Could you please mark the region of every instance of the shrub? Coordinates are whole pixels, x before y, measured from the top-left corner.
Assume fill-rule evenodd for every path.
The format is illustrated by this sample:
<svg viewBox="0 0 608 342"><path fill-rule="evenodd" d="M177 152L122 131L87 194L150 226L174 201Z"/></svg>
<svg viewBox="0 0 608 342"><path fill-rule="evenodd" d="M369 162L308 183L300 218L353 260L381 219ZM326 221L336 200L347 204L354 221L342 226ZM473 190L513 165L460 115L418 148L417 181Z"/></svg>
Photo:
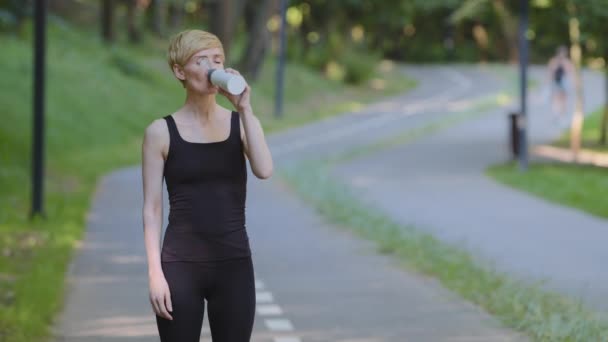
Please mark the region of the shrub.
<svg viewBox="0 0 608 342"><path fill-rule="evenodd" d="M341 63L345 70L345 76L344 81L349 84L360 84L370 79L376 69L381 58L380 54L371 52L360 48L350 48L344 50L339 59L340 65Z"/></svg>

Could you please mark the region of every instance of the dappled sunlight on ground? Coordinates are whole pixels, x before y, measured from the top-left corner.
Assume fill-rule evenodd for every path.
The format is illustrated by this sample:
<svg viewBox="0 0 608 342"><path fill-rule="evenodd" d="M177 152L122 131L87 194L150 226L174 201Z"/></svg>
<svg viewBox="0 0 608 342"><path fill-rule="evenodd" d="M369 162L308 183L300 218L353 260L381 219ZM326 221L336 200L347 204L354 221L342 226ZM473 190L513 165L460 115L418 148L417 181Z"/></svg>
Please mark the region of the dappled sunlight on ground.
<svg viewBox="0 0 608 342"><path fill-rule="evenodd" d="M608 168L608 153L604 153L583 149L579 151L578 155L574 154L571 149L562 148L546 145L541 145L532 147L532 153L537 156L567 163L571 163L586 164L595 166Z"/></svg>

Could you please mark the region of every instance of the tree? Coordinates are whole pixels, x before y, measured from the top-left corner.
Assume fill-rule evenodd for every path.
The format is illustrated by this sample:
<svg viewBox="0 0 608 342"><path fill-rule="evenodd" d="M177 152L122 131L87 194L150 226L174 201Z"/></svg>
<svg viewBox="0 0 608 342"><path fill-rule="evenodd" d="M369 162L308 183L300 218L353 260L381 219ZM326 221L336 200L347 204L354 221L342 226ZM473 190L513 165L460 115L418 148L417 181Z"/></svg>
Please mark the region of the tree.
<svg viewBox="0 0 608 342"><path fill-rule="evenodd" d="M259 0L255 1L248 1L244 10L245 24L247 35L247 45L239 63L239 67L251 80L256 80L260 71L270 43L270 34L266 24L272 12L276 8L277 1L273 0Z"/></svg>
<svg viewBox="0 0 608 342"><path fill-rule="evenodd" d="M608 63L608 43L605 39L605 23L608 18L608 9L604 0L593 0L579 1L575 2L571 0L569 10L576 12L577 18L580 22L581 30L580 36L587 42L592 42L596 45L599 56L604 59L605 63ZM606 80L605 85L605 102L604 111L600 126L600 134L599 143L605 145L607 140L608 120L608 66L604 63L604 71ZM576 140L574 148L580 145L580 131L582 128L582 121L580 127L576 127L577 132L573 130L571 139Z"/></svg>
<svg viewBox="0 0 608 342"><path fill-rule="evenodd" d="M148 25L149 29L158 36L162 36L164 33L164 20L165 16L164 15L166 6L164 0L151 0L148 9L148 17L147 15Z"/></svg>
<svg viewBox="0 0 608 342"><path fill-rule="evenodd" d="M101 20L102 36L103 40L107 43L111 43L115 41L114 20L114 0L101 0Z"/></svg>
<svg viewBox="0 0 608 342"><path fill-rule="evenodd" d="M518 58L518 31L517 18L513 15L511 10L505 0L466 0L461 5L452 15L450 19L454 24L459 24L464 20L473 18L480 19L484 18L488 21L488 12L491 11L494 16L498 19L503 38L506 43L511 61L516 61Z"/></svg>
<svg viewBox="0 0 608 342"><path fill-rule="evenodd" d="M608 125L608 66L604 65L605 81L605 100L604 111L601 122L599 144L603 145L607 145ZM603 52L603 56L605 63L608 63L608 47L604 47Z"/></svg>
<svg viewBox="0 0 608 342"><path fill-rule="evenodd" d="M126 15L126 23L128 36L130 43L137 43L141 42L141 34L138 23L138 16L140 8L137 0L124 0L127 8Z"/></svg>
<svg viewBox="0 0 608 342"><path fill-rule="evenodd" d="M23 24L26 18L32 15L32 0L0 0L0 29L6 28L13 29L17 32L23 33Z"/></svg>
<svg viewBox="0 0 608 342"><path fill-rule="evenodd" d="M184 0L169 0L167 6L167 18L168 28L173 29L177 28L177 27L181 26L184 15Z"/></svg>
<svg viewBox="0 0 608 342"><path fill-rule="evenodd" d="M575 110L572 119L570 143L572 151L575 157L578 155L581 143L581 132L584 120L583 95L582 82L580 72L582 61L582 50L580 44L580 31L577 7L573 1L569 1L567 8L570 15L569 26L571 45L571 53L572 60L575 66L574 76L575 86Z"/></svg>
<svg viewBox="0 0 608 342"><path fill-rule="evenodd" d="M222 42L226 56L230 56L229 54L232 43L238 22L244 8L245 0L210 0L207 2L209 18L209 31L217 36Z"/></svg>
<svg viewBox="0 0 608 342"><path fill-rule="evenodd" d="M604 61L605 87L605 101L604 110L600 126L599 145L607 145L608 125L608 43L605 37L605 24L608 19L608 7L605 0L589 0L580 2L579 6L581 11L585 13L583 24L583 31L586 35L587 39L592 41L598 45L598 51L600 56Z"/></svg>

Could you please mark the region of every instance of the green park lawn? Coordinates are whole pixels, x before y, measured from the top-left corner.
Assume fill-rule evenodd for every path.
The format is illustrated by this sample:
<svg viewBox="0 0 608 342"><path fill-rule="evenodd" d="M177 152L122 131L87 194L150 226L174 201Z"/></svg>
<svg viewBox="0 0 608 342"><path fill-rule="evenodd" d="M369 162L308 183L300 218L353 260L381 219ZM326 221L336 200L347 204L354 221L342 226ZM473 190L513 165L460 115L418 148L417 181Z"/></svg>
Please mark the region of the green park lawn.
<svg viewBox="0 0 608 342"><path fill-rule="evenodd" d="M608 152L608 144L604 145L599 145L600 134L600 130L599 128L601 124L603 111L599 110L585 118L582 133L582 148L603 152ZM568 148L570 145L570 131L566 130L558 140L554 142L555 146Z"/></svg>
<svg viewBox="0 0 608 342"><path fill-rule="evenodd" d="M73 252L78 245L85 227L85 218L96 183L102 175L114 169L140 163L141 138L145 128L152 120L163 116L178 108L184 101L183 89L171 76L165 62L164 41L148 41L142 46L132 48L120 43L110 49L100 43L96 34L81 32L68 26L51 25L49 31L46 119L45 219L29 220L30 200L32 62L31 41L0 35L0 96L2 124L0 128L0 297L0 342L42 341L48 336L53 319L62 307L65 273ZM268 133L359 108L366 103L410 89L416 83L395 70L396 66L386 63L376 73L374 81L356 87L329 80L303 66L287 63L284 114L282 119L273 118L274 62L269 58L258 81L252 84L254 109Z"/></svg>
<svg viewBox="0 0 608 342"><path fill-rule="evenodd" d="M590 166L572 165L557 163L534 163L525 174L519 171L517 166L513 164L498 165L488 169L488 174L497 180L513 187L530 193L553 202L576 208L600 217L608 218L608 207L606 203L606 195L608 191L608 169ZM585 148L601 151L608 151L607 146L598 146L597 141L599 134L599 127L601 120L602 111L597 111L588 117L585 121L582 140L586 142ZM569 133L567 132L554 143L559 146L568 146Z"/></svg>

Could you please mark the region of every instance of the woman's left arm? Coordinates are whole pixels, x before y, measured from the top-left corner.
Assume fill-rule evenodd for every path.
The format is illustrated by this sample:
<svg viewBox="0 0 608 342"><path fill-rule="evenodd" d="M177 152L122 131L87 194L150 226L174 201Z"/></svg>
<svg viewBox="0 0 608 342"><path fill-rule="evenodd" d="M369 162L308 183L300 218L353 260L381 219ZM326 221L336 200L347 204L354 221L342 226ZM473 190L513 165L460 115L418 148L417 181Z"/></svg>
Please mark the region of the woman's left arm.
<svg viewBox="0 0 608 342"><path fill-rule="evenodd" d="M254 114L251 107L238 109L240 114L242 138L245 152L250 163L253 172L259 179L266 179L272 176L273 172L273 163L271 154L266 142L262 127L260 121Z"/></svg>

